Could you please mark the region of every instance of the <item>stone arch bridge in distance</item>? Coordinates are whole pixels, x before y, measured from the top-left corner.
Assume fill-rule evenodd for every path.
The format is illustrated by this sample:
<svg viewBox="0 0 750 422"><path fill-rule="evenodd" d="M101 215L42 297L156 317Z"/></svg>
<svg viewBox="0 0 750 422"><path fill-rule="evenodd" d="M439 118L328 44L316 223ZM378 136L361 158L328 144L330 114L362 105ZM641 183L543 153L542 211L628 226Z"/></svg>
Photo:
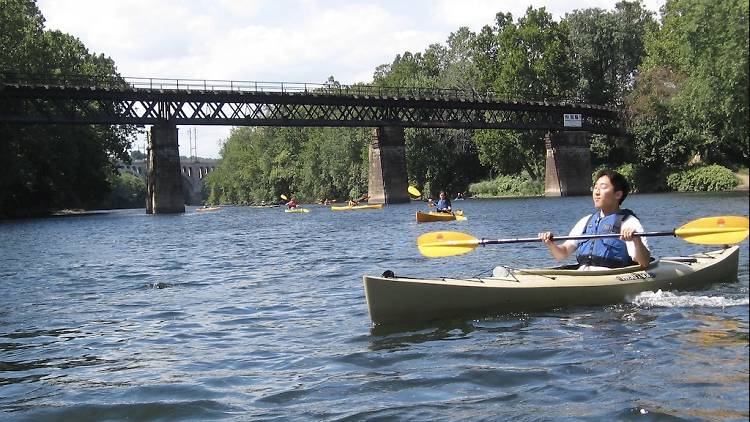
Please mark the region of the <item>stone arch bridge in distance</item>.
<svg viewBox="0 0 750 422"><path fill-rule="evenodd" d="M202 205L206 198L203 191L204 183L204 178L208 173L213 172L216 168L219 160L213 159L197 158L199 159L180 157L180 170L182 182L182 191L185 205ZM140 178L147 183L148 171L148 164L147 160L133 160L132 164L118 163L118 171L121 173L130 173Z"/></svg>

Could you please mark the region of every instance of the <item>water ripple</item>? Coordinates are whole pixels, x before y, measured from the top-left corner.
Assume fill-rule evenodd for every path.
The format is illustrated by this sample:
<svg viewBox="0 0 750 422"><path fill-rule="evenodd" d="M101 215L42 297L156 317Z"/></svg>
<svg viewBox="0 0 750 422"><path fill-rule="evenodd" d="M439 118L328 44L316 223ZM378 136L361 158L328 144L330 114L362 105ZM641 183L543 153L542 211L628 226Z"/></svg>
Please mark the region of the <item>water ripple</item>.
<svg viewBox="0 0 750 422"><path fill-rule="evenodd" d="M219 213L148 216L141 210L114 211L81 219L58 218L1 223L0 285L5 293L0 299L0 405L3 420L406 420L465 421L490 420L746 420L748 416L748 242L741 244L739 283L718 283L702 291L645 293L630 303L434 321L373 326L369 319L361 275L380 274L387 269L404 276L472 276L500 264L516 267L548 265L552 262L545 249L533 244L488 247L454 258L426 259L413 247L417 235L434 230L457 230L488 238L528 236L543 227L565 232L590 205L590 198L532 198L516 200L468 200L461 204L470 219L462 224L416 224L412 217L421 204L390 205L373 212L334 213L316 205L308 215L287 215L277 208L224 207ZM733 195L660 195L629 196L629 208L662 211L648 218L648 229L661 230L704 215L747 213L748 197ZM656 255L679 255L708 249L670 237L651 241Z"/></svg>

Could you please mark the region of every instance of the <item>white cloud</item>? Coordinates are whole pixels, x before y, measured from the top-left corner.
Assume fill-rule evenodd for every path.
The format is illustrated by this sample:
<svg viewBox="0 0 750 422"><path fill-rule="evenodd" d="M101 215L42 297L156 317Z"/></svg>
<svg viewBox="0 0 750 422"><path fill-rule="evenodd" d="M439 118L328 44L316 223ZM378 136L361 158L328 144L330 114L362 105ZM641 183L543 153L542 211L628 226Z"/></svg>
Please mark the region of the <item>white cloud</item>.
<svg viewBox="0 0 750 422"><path fill-rule="evenodd" d="M571 10L590 7L613 8L617 0L531 0L527 2L488 0L413 0L404 2L396 0L136 0L38 0L38 6L45 17L47 29L57 29L77 37L93 52L110 56L123 76L140 77L304 82L323 83L330 75L343 83L370 82L376 66L392 61L396 54L424 51L431 43L444 43L450 33L463 26L477 32L484 25L492 25L497 11L510 11L515 18L523 15L529 3L535 7L545 6L558 19ZM198 155L210 157L218 157L217 140L228 138L230 128L215 126L198 127ZM655 11L666 0L647 0L645 5ZM188 141L181 139L181 154L189 155Z"/></svg>

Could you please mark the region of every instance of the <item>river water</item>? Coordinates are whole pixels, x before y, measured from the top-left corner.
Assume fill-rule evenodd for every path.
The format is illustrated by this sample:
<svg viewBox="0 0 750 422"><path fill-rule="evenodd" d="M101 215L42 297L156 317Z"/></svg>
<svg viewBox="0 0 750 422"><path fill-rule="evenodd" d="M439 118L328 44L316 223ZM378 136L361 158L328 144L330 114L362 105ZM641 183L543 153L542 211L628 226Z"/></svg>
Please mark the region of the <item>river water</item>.
<svg viewBox="0 0 750 422"><path fill-rule="evenodd" d="M501 264L518 267L554 265L544 246L534 243L489 246L458 257L430 259L418 255L415 237L430 230L456 230L487 238L529 237L544 229L564 234L592 207L590 197L455 201L468 217L466 222L416 224L413 213L423 204L389 205L380 210L337 212L315 205L309 214L286 214L279 208L224 207L217 212L198 213L191 207L182 215L146 215L143 209L114 211L86 216L0 222L0 412L1 420L285 420L715 420L748 420L748 240L741 244L739 282L720 282L698 292L644 293L631 303L432 322L419 325L372 326L366 306L361 276L391 270L402 276L474 276ZM748 215L748 192L731 193L633 195L624 203L638 214L648 231L670 230L696 218L715 215ZM702 252L712 248L688 243L678 238L650 238L654 256Z"/></svg>

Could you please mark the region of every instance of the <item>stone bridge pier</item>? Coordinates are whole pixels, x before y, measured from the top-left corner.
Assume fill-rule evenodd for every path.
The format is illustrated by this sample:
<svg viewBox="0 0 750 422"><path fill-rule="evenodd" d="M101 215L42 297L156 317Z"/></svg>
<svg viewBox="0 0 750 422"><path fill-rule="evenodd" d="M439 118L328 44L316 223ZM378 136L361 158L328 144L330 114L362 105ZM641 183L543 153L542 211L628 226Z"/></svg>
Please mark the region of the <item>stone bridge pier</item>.
<svg viewBox="0 0 750 422"><path fill-rule="evenodd" d="M545 136L546 155L545 196L566 196L589 195L592 183L591 178L590 136L588 132L575 131L565 131L561 132L549 133Z"/></svg>
<svg viewBox="0 0 750 422"><path fill-rule="evenodd" d="M383 126L374 129L372 142L369 148L369 167L368 190L370 203L406 203L410 201L408 190L408 181L405 152L404 128L400 126Z"/></svg>
<svg viewBox="0 0 750 422"><path fill-rule="evenodd" d="M148 160L146 212L150 214L173 213L183 213L185 210L183 192L183 184L180 165L178 138L178 130L174 122L165 121L151 127L151 134L148 149Z"/></svg>

